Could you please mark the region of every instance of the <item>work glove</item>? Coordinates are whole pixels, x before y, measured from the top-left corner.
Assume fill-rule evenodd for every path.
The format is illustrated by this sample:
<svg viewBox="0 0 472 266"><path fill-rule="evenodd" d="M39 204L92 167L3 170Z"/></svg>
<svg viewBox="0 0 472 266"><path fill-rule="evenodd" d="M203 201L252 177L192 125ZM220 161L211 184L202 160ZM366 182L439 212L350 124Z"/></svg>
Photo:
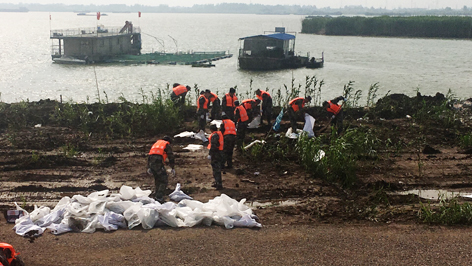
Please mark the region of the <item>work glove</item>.
<svg viewBox="0 0 472 266"><path fill-rule="evenodd" d="M175 170L173 167L171 170L172 177L173 175L175 178L176 174Z"/></svg>
<svg viewBox="0 0 472 266"><path fill-rule="evenodd" d="M203 119L206 117L203 115L201 115L200 118Z"/></svg>
<svg viewBox="0 0 472 266"><path fill-rule="evenodd" d="M347 98L343 97L343 100L344 102L347 101Z"/></svg>
<svg viewBox="0 0 472 266"><path fill-rule="evenodd" d="M211 155L208 155L207 158L209 160L211 160Z"/></svg>
<svg viewBox="0 0 472 266"><path fill-rule="evenodd" d="M148 174L151 175L152 175L152 172L150 168L148 168L147 171Z"/></svg>
<svg viewBox="0 0 472 266"><path fill-rule="evenodd" d="M332 115L331 119L334 119L335 117L335 115Z"/></svg>

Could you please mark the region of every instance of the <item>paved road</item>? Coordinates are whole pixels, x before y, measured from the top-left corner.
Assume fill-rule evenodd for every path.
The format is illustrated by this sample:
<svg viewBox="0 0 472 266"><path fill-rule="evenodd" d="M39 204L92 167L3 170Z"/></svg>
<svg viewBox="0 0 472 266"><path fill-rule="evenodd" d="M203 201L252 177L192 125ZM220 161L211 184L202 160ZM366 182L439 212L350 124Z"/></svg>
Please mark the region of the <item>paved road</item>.
<svg viewBox="0 0 472 266"><path fill-rule="evenodd" d="M284 226L280 225L268 226L258 230L243 228L229 230L216 226L179 229L167 228L120 230L109 233L100 231L92 234L78 233L71 233L55 236L47 232L32 243L14 233L11 224L6 224L3 220L0 226L0 241L7 241L20 251L27 265L99 265L103 266L112 265L442 265L469 265L472 260L472 229L465 227L459 228L430 227L415 225L306 225Z"/></svg>

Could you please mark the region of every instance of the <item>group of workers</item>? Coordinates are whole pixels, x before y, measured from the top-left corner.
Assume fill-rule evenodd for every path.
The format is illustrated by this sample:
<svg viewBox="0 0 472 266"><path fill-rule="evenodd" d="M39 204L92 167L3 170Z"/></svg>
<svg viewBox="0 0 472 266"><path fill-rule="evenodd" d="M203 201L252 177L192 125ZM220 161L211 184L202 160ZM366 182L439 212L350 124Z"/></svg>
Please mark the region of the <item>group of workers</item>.
<svg viewBox="0 0 472 266"><path fill-rule="evenodd" d="M199 130L205 132L208 116L211 103L211 120L222 120L219 128L214 124L210 125L211 134L208 141L209 158L212 167L214 182L212 186L219 190L223 189L222 178L222 168L233 168L232 161L234 147L242 149L248 124L261 113L261 124L266 120L268 125L271 126L272 112L272 96L267 92L259 89L255 92L257 99L249 99L239 102L234 88L230 88L228 93L224 95L221 102L217 95L209 90L201 91L197 101L197 111ZM171 171L175 176L175 159L171 148L172 141L171 137L166 136L153 144L148 157L148 172L154 176L155 182L155 199L162 203L164 195L168 182L168 176L163 162L168 158ZM297 132L297 120L305 121L305 105L311 101L311 96L292 98L287 107L287 111L293 132ZM342 132L343 115L342 106L337 103L341 100L347 100L341 96L332 100L324 102L323 106L330 115L330 125L337 125L338 133ZM177 106L183 106L185 102L185 97L190 87L174 83L171 99Z"/></svg>

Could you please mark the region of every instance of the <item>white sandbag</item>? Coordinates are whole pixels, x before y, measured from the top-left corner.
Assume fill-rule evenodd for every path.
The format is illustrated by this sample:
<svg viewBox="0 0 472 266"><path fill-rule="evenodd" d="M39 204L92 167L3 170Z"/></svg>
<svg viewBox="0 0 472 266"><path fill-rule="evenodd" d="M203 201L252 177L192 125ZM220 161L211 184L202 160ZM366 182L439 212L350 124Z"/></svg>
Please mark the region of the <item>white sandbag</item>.
<svg viewBox="0 0 472 266"><path fill-rule="evenodd" d="M191 144L188 145L182 149L193 151L195 151L199 150L203 148L203 145Z"/></svg>
<svg viewBox="0 0 472 266"><path fill-rule="evenodd" d="M72 231L72 230L68 224L68 223L64 222L67 220L63 220L60 224L52 224L47 227L51 232L51 233L56 235Z"/></svg>
<svg viewBox="0 0 472 266"><path fill-rule="evenodd" d="M75 195L72 197L72 201L79 202L77 203L84 204L90 204L92 201L92 199L87 197L85 197L81 195Z"/></svg>
<svg viewBox="0 0 472 266"><path fill-rule="evenodd" d="M154 203L156 202L155 199L153 199L147 196L143 197L141 197L132 199L132 202L139 202L143 204L144 205Z"/></svg>
<svg viewBox="0 0 472 266"><path fill-rule="evenodd" d="M147 197L153 192L150 190L141 190L140 187L137 187L135 190L135 194L137 198Z"/></svg>
<svg viewBox="0 0 472 266"><path fill-rule="evenodd" d="M134 189L131 187L124 185L120 188L121 199L122 198L124 200L129 200L136 196Z"/></svg>
<svg viewBox="0 0 472 266"><path fill-rule="evenodd" d="M93 233L95 232L97 228L101 228L103 227L99 226L98 217L98 215L94 215L89 218L83 220L87 222L84 229L80 232L87 233Z"/></svg>
<svg viewBox="0 0 472 266"><path fill-rule="evenodd" d="M258 128L260 126L261 120L261 116L257 116L248 124L248 128Z"/></svg>
<svg viewBox="0 0 472 266"><path fill-rule="evenodd" d="M131 229L141 223L138 213L141 209L142 205L143 207L142 203L136 203L127 209L123 214L128 223L128 228Z"/></svg>
<svg viewBox="0 0 472 266"><path fill-rule="evenodd" d="M180 183L177 183L175 190L170 194L169 193L169 197L172 201L179 202L184 199L187 199L192 200L193 198L187 195L183 192L181 191L181 187Z"/></svg>
<svg viewBox="0 0 472 266"><path fill-rule="evenodd" d="M143 206L138 213L138 216L141 222L143 229L149 229L153 228L155 224L159 218L159 214L157 210L155 209L150 208L146 208L146 206Z"/></svg>
<svg viewBox="0 0 472 266"><path fill-rule="evenodd" d="M300 135L303 131L299 129L297 129L297 133L293 133L292 130L291 126L287 131L285 135L287 138L296 139L299 137L299 133Z"/></svg>
<svg viewBox="0 0 472 266"><path fill-rule="evenodd" d="M116 230L119 228L126 228L126 224L124 216L113 212L108 212L103 215L98 215L97 217L100 224L105 231L109 231Z"/></svg>
<svg viewBox="0 0 472 266"><path fill-rule="evenodd" d="M52 212L55 211L62 209L64 209L69 203L70 205L71 199L71 198L67 196L64 197L57 203L55 207L52 211Z"/></svg>
<svg viewBox="0 0 472 266"><path fill-rule="evenodd" d="M118 202L107 202L106 207L107 209L111 211L119 214L123 214L125 210L126 210L135 204L134 202L128 201L122 201Z"/></svg>
<svg viewBox="0 0 472 266"><path fill-rule="evenodd" d="M306 113L305 114L305 124L303 130L305 132L307 132L308 137L314 137L315 135L313 130L315 122L315 118Z"/></svg>
<svg viewBox="0 0 472 266"><path fill-rule="evenodd" d="M77 202L72 202L72 203L66 206L66 211L70 213L73 216L80 217L87 216L88 214L88 205L83 205Z"/></svg>
<svg viewBox="0 0 472 266"><path fill-rule="evenodd" d="M235 221L234 221L233 225L236 227L261 227L263 226L250 216L252 215L245 214L247 215L243 215L239 220Z"/></svg>
<svg viewBox="0 0 472 266"><path fill-rule="evenodd" d="M223 122L222 120L212 120L210 123L210 125L216 125L218 129L219 127L220 129L220 127Z"/></svg>
<svg viewBox="0 0 472 266"><path fill-rule="evenodd" d="M313 159L314 162L318 162L319 161L323 158L325 157L325 152L323 150L319 150L316 154L314 158Z"/></svg>
<svg viewBox="0 0 472 266"><path fill-rule="evenodd" d="M42 206L38 208L35 204L34 206L34 210L30 213L29 212L30 219L34 222L42 218L51 212L49 207Z"/></svg>
<svg viewBox="0 0 472 266"><path fill-rule="evenodd" d="M176 135L174 135L174 138L181 137L189 137L194 138L195 134L194 132L185 131L185 132L180 133Z"/></svg>
<svg viewBox="0 0 472 266"><path fill-rule="evenodd" d="M104 191L93 192L87 197L93 201L100 201L105 200L108 195L109 191L110 190L102 190Z"/></svg>
<svg viewBox="0 0 472 266"><path fill-rule="evenodd" d="M89 214L103 214L105 210L106 204L107 202L104 200L100 201L93 201L89 204L88 211Z"/></svg>
<svg viewBox="0 0 472 266"><path fill-rule="evenodd" d="M29 237L36 236L42 235L46 228L43 228L39 226L35 225L29 217L29 216L23 216L22 218L24 217L24 219L18 219L16 220L19 221L13 228L17 234L21 236L25 236L27 233Z"/></svg>
<svg viewBox="0 0 472 266"><path fill-rule="evenodd" d="M42 227L46 227L54 223L60 223L60 222L62 219L65 212L66 212L65 207L61 208L63 209L55 210L53 211L48 214L42 218L34 222L35 225Z"/></svg>
<svg viewBox="0 0 472 266"><path fill-rule="evenodd" d="M208 140L204 131L202 130L201 130L193 136L195 137L193 138L201 140L204 142L207 142Z"/></svg>

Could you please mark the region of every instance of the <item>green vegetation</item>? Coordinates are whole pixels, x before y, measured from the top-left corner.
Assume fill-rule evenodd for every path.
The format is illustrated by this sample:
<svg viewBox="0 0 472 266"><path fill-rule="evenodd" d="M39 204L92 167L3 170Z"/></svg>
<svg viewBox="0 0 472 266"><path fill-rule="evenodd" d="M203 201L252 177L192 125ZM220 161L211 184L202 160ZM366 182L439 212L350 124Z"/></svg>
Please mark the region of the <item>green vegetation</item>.
<svg viewBox="0 0 472 266"><path fill-rule="evenodd" d="M459 38L468 39L472 38L472 17L448 16L428 16L394 17L388 16L370 17L342 17L313 17L305 18L302 22L302 33L311 33L331 35L373 36L406 37L445 38Z"/></svg>
<svg viewBox="0 0 472 266"><path fill-rule="evenodd" d="M467 202L460 204L456 198L449 200L442 198L440 201L440 207L434 207L429 203L425 204L421 203L421 209L418 214L420 219L424 222L433 224L454 225L460 224L464 225L468 225L472 224L472 204Z"/></svg>
<svg viewBox="0 0 472 266"><path fill-rule="evenodd" d="M472 135L470 132L459 137L460 139L460 146L465 149L467 149L472 148Z"/></svg>

